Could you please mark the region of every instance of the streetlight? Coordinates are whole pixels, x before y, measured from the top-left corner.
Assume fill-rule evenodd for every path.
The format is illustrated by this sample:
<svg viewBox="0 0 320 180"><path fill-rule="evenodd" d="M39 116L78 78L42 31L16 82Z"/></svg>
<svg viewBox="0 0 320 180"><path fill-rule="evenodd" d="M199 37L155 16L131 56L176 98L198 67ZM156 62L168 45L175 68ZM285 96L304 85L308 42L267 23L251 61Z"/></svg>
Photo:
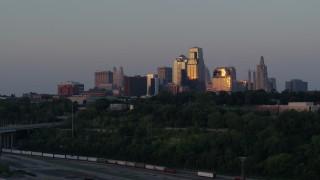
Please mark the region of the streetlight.
<svg viewBox="0 0 320 180"><path fill-rule="evenodd" d="M240 159L241 163L241 172L242 180L245 180L246 179L245 174L245 167L244 169L245 165L245 162L247 158L248 157L242 156L244 157L237 157Z"/></svg>

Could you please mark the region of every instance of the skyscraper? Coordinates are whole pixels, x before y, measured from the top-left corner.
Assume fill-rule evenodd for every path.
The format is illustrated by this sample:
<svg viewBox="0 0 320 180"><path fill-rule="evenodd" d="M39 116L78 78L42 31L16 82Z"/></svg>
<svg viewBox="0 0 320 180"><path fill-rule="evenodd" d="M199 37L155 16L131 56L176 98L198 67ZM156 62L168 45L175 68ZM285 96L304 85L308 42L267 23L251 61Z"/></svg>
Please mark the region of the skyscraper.
<svg viewBox="0 0 320 180"><path fill-rule="evenodd" d="M99 88L103 88L104 87L108 84L112 84L113 82L113 73L110 71L98 71L96 72L95 73L95 87Z"/></svg>
<svg viewBox="0 0 320 180"><path fill-rule="evenodd" d="M273 91L272 90L276 91L277 90L276 83L276 79L274 78L268 78L268 83L269 91Z"/></svg>
<svg viewBox="0 0 320 180"><path fill-rule="evenodd" d="M115 66L113 69L113 84L114 84L116 88L121 89L124 87L124 77L123 68L121 67L117 70Z"/></svg>
<svg viewBox="0 0 320 180"><path fill-rule="evenodd" d="M155 74L147 74L147 95L150 96L154 95L159 93L159 79L157 75Z"/></svg>
<svg viewBox="0 0 320 180"><path fill-rule="evenodd" d="M218 69L217 67L213 73L212 84L212 90L216 92L223 91L229 92L238 90L236 88L236 69L233 67L219 67Z"/></svg>
<svg viewBox="0 0 320 180"><path fill-rule="evenodd" d="M161 82L161 84L162 84L172 83L172 69L171 67L167 67L163 66L165 67L159 67L158 70L158 77Z"/></svg>
<svg viewBox="0 0 320 180"><path fill-rule="evenodd" d="M195 89L201 90L205 90L205 66L203 57L203 53L202 48L194 47L189 49L189 58L187 66L187 70L188 84L190 88Z"/></svg>
<svg viewBox="0 0 320 180"><path fill-rule="evenodd" d="M147 91L147 77L136 76L132 77L125 76L124 81L124 95L127 96L142 96L146 95Z"/></svg>
<svg viewBox="0 0 320 180"><path fill-rule="evenodd" d="M264 90L268 92L269 91L268 84L268 78L267 67L264 62L264 58L262 55L260 59L260 64L257 65L256 76L255 83L254 81L255 86L255 90L262 90L260 89Z"/></svg>
<svg viewBox="0 0 320 180"><path fill-rule="evenodd" d="M248 74L247 87L248 90L253 90L253 85L251 77L251 71L249 68Z"/></svg>
<svg viewBox="0 0 320 180"><path fill-rule="evenodd" d="M211 77L210 72L208 67L205 67L205 80L206 84L210 84L211 82Z"/></svg>
<svg viewBox="0 0 320 180"><path fill-rule="evenodd" d="M173 67L173 83L180 86L185 86L187 82L187 65L188 61L187 59L184 55L180 55L179 57L174 60Z"/></svg>

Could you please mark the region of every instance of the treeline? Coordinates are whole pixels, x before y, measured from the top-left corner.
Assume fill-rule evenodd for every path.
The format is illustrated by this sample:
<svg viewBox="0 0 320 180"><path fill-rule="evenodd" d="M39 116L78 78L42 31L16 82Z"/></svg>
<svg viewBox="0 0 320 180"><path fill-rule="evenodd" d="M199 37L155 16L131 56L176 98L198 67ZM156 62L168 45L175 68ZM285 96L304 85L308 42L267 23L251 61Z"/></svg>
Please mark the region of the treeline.
<svg viewBox="0 0 320 180"><path fill-rule="evenodd" d="M50 102L34 103L28 98L23 98L19 99L0 100L0 126L6 126L8 125L23 124L40 123L53 122L57 116L62 116L67 112L71 112L72 103L68 100L64 99L65 100L54 100Z"/></svg>
<svg viewBox="0 0 320 180"><path fill-rule="evenodd" d="M162 93L149 99L137 99L133 102L135 109L127 112L111 112L106 110L110 103L107 99L99 100L92 104L88 105L87 110L77 112L75 118L74 138L72 138L70 129L48 129L37 133L28 140L22 143L20 148L32 150L93 156L157 164L178 168L205 170L236 175L240 173L240 162L238 157L247 156L246 168L247 173L251 175L289 179L317 179L320 175L319 167L320 163L319 155L320 151L320 113L288 111L274 117L265 112L256 112L247 106L260 103L253 103L245 98L253 96L254 102L273 103L275 99L280 99L280 104L297 98L297 101L308 101L311 96L316 102L320 93L303 94L297 93L291 97L287 97L288 92L280 93L266 93L262 91L245 93L227 94L202 93L190 92L173 95L166 93ZM235 101L231 100L233 96L240 96ZM215 133L214 129L225 129ZM185 128L180 130L172 130L172 128ZM66 121L70 128L71 120ZM171 130L165 129L171 126Z"/></svg>

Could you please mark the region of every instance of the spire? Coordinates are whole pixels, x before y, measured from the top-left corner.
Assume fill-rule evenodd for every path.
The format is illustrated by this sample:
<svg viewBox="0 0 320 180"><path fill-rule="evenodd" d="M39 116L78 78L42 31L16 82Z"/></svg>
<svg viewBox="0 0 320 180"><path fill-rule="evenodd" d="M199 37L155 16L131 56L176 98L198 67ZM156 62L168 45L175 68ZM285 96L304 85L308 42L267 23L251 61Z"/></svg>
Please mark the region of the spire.
<svg viewBox="0 0 320 180"><path fill-rule="evenodd" d="M265 57L261 56L260 61L260 65L264 65L264 58Z"/></svg>

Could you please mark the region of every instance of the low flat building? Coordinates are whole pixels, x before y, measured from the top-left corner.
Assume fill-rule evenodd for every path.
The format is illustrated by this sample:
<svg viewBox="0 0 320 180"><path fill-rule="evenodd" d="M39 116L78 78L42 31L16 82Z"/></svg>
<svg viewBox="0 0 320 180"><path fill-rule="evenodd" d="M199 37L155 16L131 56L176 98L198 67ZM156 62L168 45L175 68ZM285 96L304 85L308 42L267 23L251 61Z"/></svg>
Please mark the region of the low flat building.
<svg viewBox="0 0 320 180"><path fill-rule="evenodd" d="M289 102L288 105L284 105L280 106L279 112L281 113L282 112L289 110L295 110L300 112L302 111L306 111L315 112L319 110L320 106L318 105L314 105L313 102Z"/></svg>
<svg viewBox="0 0 320 180"><path fill-rule="evenodd" d="M304 111L313 112L320 110L320 105L314 105L314 103L312 102L289 102L288 105L257 105L255 109L259 111L268 111L272 114L274 115L287 111L294 110L300 112Z"/></svg>

